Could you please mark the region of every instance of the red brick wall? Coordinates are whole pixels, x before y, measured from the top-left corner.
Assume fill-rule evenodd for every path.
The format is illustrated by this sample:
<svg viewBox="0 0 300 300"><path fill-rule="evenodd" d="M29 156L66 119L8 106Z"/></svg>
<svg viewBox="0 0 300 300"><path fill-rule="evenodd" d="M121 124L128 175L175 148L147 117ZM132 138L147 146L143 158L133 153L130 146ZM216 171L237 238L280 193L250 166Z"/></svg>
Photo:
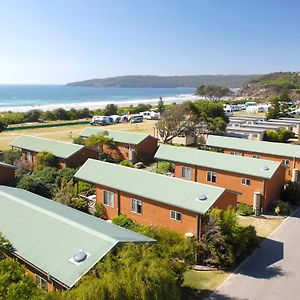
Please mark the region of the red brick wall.
<svg viewBox="0 0 300 300"><path fill-rule="evenodd" d="M124 214L133 220L139 223L146 225L155 225L159 227L167 227L175 231L180 232L184 234L190 232L196 235L196 213L191 212L186 210L174 207L150 200L142 197L138 197L128 193L120 192L120 214ZM101 186L96 186L97 203L103 203L103 195L102 191L105 190L111 191L115 193L114 201L115 199L114 208L112 208L105 206L108 218L110 219L117 215L118 215L117 208L117 191L112 189ZM131 212L131 198L137 199L142 201L142 215L132 212ZM180 222L170 219L170 210L174 210L180 212L182 215L182 221Z"/></svg>
<svg viewBox="0 0 300 300"><path fill-rule="evenodd" d="M13 183L15 179L15 169L6 167L0 166L0 184L3 185L1 184L5 185Z"/></svg>
<svg viewBox="0 0 300 300"><path fill-rule="evenodd" d="M293 158L287 157L284 156L284 153L282 153L282 156L277 156L269 154L265 154L253 152L236 150L228 149L224 149L224 153L228 154L231 152L237 152L244 156L249 157L253 157L253 155L259 155L261 159L271 160L274 161L278 162L282 162L283 159L287 159L291 162L290 163L289 167L285 167L286 170L285 175L285 180L290 180L292 179L293 169L295 168L299 169L300 167L300 159L295 159L295 162Z"/></svg>
<svg viewBox="0 0 300 300"><path fill-rule="evenodd" d="M66 167L64 166L71 167L75 167L83 165L87 159L91 158L94 159L98 159L99 157L99 153L96 151L92 149L88 148L83 148L83 149L72 156L68 159L65 160L65 166L62 165L62 167Z"/></svg>
<svg viewBox="0 0 300 300"><path fill-rule="evenodd" d="M267 208L273 200L277 200L280 199L280 194L282 190L284 183L284 182L286 167L282 166L280 166L280 167L276 172L272 178L268 182L267 180L265 190L264 205L263 203L264 208Z"/></svg>
<svg viewBox="0 0 300 300"><path fill-rule="evenodd" d="M228 189L243 194L237 196L237 201L245 204L252 205L253 203L253 196L254 192L259 192L263 193L264 189L264 184L262 179L251 176L238 174L219 170L213 169L209 169L201 167L192 167L192 181L196 181L202 183L220 187ZM208 182L207 179L207 171L211 171L217 173L217 183ZM181 174L181 168L182 164L177 163L175 169L175 176L180 178ZM249 186L242 185L241 178L247 178L251 179L251 185ZM195 171L197 169L197 174L195 175ZM195 179L195 176L198 178Z"/></svg>
<svg viewBox="0 0 300 300"><path fill-rule="evenodd" d="M137 146L137 161L153 161L155 153L156 153L158 146L158 144L157 139L154 138L150 136L145 139L139 144Z"/></svg>
<svg viewBox="0 0 300 300"><path fill-rule="evenodd" d="M175 207L148 199L123 192L120 192L120 203L119 214L123 214L137 222L146 225L155 225L159 227L167 227L175 231L183 233L190 233L197 234L197 214L187 210ZM103 203L103 190L114 192L114 208L105 205L107 217L109 220L118 215L118 199L117 190L102 186L96 186L97 203ZM236 206L236 194L225 192L216 203L215 206L221 209L225 209L230 205L234 207ZM131 198L137 199L142 201L142 215L131 211ZM182 213L182 218L181 222L170 219L170 209ZM199 225L201 221L200 214L199 216ZM202 230L199 226L199 232Z"/></svg>

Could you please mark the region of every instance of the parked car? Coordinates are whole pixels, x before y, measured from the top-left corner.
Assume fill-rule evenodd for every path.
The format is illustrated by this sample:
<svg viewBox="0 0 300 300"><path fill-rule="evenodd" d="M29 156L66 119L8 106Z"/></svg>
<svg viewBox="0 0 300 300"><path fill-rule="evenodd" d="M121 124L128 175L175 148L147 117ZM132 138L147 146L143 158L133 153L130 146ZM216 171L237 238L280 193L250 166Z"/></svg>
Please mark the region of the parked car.
<svg viewBox="0 0 300 300"><path fill-rule="evenodd" d="M225 116L229 117L233 116L233 110L230 108L224 108Z"/></svg>
<svg viewBox="0 0 300 300"><path fill-rule="evenodd" d="M121 120L121 116L119 115L110 115L112 116L108 116L112 119L112 123L119 123Z"/></svg>
<svg viewBox="0 0 300 300"><path fill-rule="evenodd" d="M90 124L94 126L101 125L108 125L113 123L113 119L107 116L93 116L92 120L91 120Z"/></svg>
<svg viewBox="0 0 300 300"><path fill-rule="evenodd" d="M139 115L135 115L137 116L132 116L130 120L131 123L139 123L143 122L143 116Z"/></svg>

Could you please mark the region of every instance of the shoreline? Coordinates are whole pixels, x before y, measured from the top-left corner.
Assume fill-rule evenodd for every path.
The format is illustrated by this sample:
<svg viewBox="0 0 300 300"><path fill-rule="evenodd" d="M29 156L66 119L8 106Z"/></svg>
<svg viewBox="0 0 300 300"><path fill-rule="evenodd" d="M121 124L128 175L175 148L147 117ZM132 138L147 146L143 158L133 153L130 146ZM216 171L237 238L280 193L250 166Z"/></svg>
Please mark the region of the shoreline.
<svg viewBox="0 0 300 300"><path fill-rule="evenodd" d="M140 99L138 100L114 101L99 101L75 103L69 103L47 104L43 105L23 106L17 106L11 107L7 106L3 107L0 107L0 112L6 112L10 111L15 113L20 112L20 113L25 112L32 110L51 111L55 109L62 108L66 110L75 109L80 109L89 108L90 110L101 109L105 108L106 105L110 104L114 104L120 107L126 107L131 105L135 106L139 104L149 104L154 105L158 103L159 99ZM167 97L161 97L165 104L169 104L174 102L177 103L181 103L185 101L192 100L200 100L204 98L197 96L193 94L183 94L183 95Z"/></svg>

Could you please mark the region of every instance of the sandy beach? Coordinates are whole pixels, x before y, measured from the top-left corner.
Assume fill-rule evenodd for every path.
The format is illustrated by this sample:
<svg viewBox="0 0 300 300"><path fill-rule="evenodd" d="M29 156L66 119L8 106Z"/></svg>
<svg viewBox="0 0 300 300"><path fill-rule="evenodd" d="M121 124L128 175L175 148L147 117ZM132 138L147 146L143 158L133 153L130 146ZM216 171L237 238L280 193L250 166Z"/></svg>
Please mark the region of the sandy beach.
<svg viewBox="0 0 300 300"><path fill-rule="evenodd" d="M88 108L91 110L100 109L104 108L107 104L111 104L111 103L115 104L120 107L131 106L129 105L147 104L156 105L159 99L141 99L137 100L117 101L99 101L75 103L61 103L45 105L25 106L10 106L0 107L0 112L4 112L8 111L15 112L24 112L35 109L45 111L49 111L60 108L63 108L67 110L74 109L79 109ZM180 95L172 97L163 97L164 103L179 103L190 100L199 100L203 98L192 94L187 94L185 95Z"/></svg>

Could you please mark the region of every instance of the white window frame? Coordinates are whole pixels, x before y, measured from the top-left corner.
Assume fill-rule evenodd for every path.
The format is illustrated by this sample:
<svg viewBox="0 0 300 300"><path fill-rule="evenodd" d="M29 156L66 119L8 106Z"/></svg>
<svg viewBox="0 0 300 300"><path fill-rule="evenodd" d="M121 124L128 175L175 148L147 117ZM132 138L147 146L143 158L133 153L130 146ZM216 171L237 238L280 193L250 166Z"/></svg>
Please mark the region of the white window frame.
<svg viewBox="0 0 300 300"><path fill-rule="evenodd" d="M217 181L217 173L212 171L207 171L207 179L206 177L207 182L216 183ZM215 178L215 181L213 181L213 178Z"/></svg>
<svg viewBox="0 0 300 300"><path fill-rule="evenodd" d="M230 152L230 155L241 156L241 153L239 152Z"/></svg>
<svg viewBox="0 0 300 300"><path fill-rule="evenodd" d="M283 159L282 162L285 166L289 167L290 165L290 160L288 159Z"/></svg>
<svg viewBox="0 0 300 300"><path fill-rule="evenodd" d="M247 186L251 186L251 179L247 178L241 178L241 181L242 185Z"/></svg>
<svg viewBox="0 0 300 300"><path fill-rule="evenodd" d="M253 158L257 159L261 159L261 156L259 155L252 155Z"/></svg>
<svg viewBox="0 0 300 300"><path fill-rule="evenodd" d="M47 280L46 280L37 274L35 274L35 280L37 284L43 291L48 292L48 284Z"/></svg>
<svg viewBox="0 0 300 300"><path fill-rule="evenodd" d="M110 191L104 190L103 189L102 196L102 201L103 205L108 206L114 208L114 193ZM106 195L109 195L109 198L106 197Z"/></svg>
<svg viewBox="0 0 300 300"><path fill-rule="evenodd" d="M178 222L182 222L182 213L177 211L171 210L170 211L170 219Z"/></svg>
<svg viewBox="0 0 300 300"><path fill-rule="evenodd" d="M138 199L132 198L131 199L131 212L141 215L142 213L142 201ZM138 207L140 207L140 211L138 211Z"/></svg>
<svg viewBox="0 0 300 300"><path fill-rule="evenodd" d="M31 156L32 158L31 153L30 151L29 151L25 151L25 157L26 161L31 161Z"/></svg>
<svg viewBox="0 0 300 300"><path fill-rule="evenodd" d="M192 178L192 168L187 166L181 166L181 178L187 179L191 180Z"/></svg>

